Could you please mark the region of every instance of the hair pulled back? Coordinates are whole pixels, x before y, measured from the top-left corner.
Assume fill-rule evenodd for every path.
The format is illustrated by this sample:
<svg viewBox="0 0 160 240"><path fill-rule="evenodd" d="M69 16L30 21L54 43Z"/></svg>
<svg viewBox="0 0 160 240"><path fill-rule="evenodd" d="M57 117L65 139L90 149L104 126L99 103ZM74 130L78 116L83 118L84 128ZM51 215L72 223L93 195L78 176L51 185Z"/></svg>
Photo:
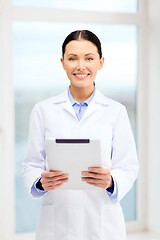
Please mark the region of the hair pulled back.
<svg viewBox="0 0 160 240"><path fill-rule="evenodd" d="M63 43L62 46L62 57L64 57L64 53L65 53L66 46L70 41L75 40L86 40L91 42L97 47L98 53L101 59L102 55L101 43L99 39L95 34L88 30L77 30L72 32L66 37L66 38Z"/></svg>

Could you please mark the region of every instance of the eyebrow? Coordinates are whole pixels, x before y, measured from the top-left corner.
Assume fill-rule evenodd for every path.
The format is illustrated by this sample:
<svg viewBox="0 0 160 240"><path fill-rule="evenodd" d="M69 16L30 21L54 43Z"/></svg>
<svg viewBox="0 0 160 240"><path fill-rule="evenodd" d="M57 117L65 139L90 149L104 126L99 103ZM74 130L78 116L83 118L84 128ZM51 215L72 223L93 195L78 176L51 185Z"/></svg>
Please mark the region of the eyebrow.
<svg viewBox="0 0 160 240"><path fill-rule="evenodd" d="M89 54L85 54L85 56L92 55L96 55L93 53L87 53ZM74 54L70 53L72 54L68 54L68 56L73 55L71 56L76 56L78 55Z"/></svg>

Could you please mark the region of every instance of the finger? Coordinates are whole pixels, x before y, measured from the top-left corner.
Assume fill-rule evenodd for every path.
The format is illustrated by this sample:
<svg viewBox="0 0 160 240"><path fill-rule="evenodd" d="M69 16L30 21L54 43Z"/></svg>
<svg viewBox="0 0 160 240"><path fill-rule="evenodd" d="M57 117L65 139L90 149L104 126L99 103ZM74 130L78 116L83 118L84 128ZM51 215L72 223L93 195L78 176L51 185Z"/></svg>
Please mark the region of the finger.
<svg viewBox="0 0 160 240"><path fill-rule="evenodd" d="M90 167L89 166L88 171L91 172L102 174L109 174L110 172L110 170L106 168L100 167Z"/></svg>
<svg viewBox="0 0 160 240"><path fill-rule="evenodd" d="M59 186L60 186L64 183L68 181L68 179L63 179L65 180L56 181L58 182L53 182L52 184L50 183L44 184L43 188L45 189L43 190L49 191L58 187Z"/></svg>
<svg viewBox="0 0 160 240"><path fill-rule="evenodd" d="M82 180L87 182L85 183L92 185L102 188L106 189L107 188L107 184L101 181L95 181L94 179L92 180L90 179L86 181L87 180Z"/></svg>
<svg viewBox="0 0 160 240"><path fill-rule="evenodd" d="M41 181L42 185L42 186L55 183L56 181L67 180L68 180L68 174L63 174L60 176L56 176L48 178L50 177L45 178L47 177L42 177L40 181Z"/></svg>
<svg viewBox="0 0 160 240"><path fill-rule="evenodd" d="M107 177L107 175L105 174L96 173L95 171L95 173L93 172L83 171L82 174L83 176L88 177L100 179L106 179Z"/></svg>
<svg viewBox="0 0 160 240"><path fill-rule="evenodd" d="M63 183L68 181L68 179L60 179L62 180L58 180L53 182L48 182L47 186L52 186L50 187L55 186L58 184Z"/></svg>
<svg viewBox="0 0 160 240"><path fill-rule="evenodd" d="M85 182L93 185L98 186L105 188L108 188L109 186L109 181L108 181L101 179L96 179L92 178L82 177L82 181L86 181Z"/></svg>
<svg viewBox="0 0 160 240"><path fill-rule="evenodd" d="M62 183L57 183L57 184L53 186L49 186L45 188L46 191L50 191L55 189L61 186L62 186L63 183L61 182Z"/></svg>
<svg viewBox="0 0 160 240"><path fill-rule="evenodd" d="M87 183L101 188L106 189L109 187L109 184L104 183L102 182L103 183L97 182L87 182Z"/></svg>
<svg viewBox="0 0 160 240"><path fill-rule="evenodd" d="M50 174L59 175L63 174L63 171L59 170L49 170L49 172Z"/></svg>
<svg viewBox="0 0 160 240"><path fill-rule="evenodd" d="M59 180L68 179L68 174L63 174L59 176L49 177L51 178L47 178L45 179L49 182L55 182Z"/></svg>
<svg viewBox="0 0 160 240"><path fill-rule="evenodd" d="M45 171L43 172L42 172L41 176L44 177L48 178L51 177L62 175L64 173L61 171Z"/></svg>
<svg viewBox="0 0 160 240"><path fill-rule="evenodd" d="M49 186L47 185L53 185L57 183L55 182L65 181L63 180L68 180L68 174L64 174L66 175L56 177L48 178L41 178L41 180L40 180L43 186L44 185L47 186L45 185Z"/></svg>
<svg viewBox="0 0 160 240"><path fill-rule="evenodd" d="M62 171L58 171L54 170L55 171L52 170L50 171L49 172L48 177L60 176L64 173Z"/></svg>
<svg viewBox="0 0 160 240"><path fill-rule="evenodd" d="M107 188L105 185L96 183L88 183L88 184L98 187L105 189Z"/></svg>
<svg viewBox="0 0 160 240"><path fill-rule="evenodd" d="M66 181L59 183L52 188L55 189L63 185ZM67 179L67 181L68 181L68 180Z"/></svg>
<svg viewBox="0 0 160 240"><path fill-rule="evenodd" d="M102 184L105 182L101 179L89 178L87 177L82 179L85 181L91 183L97 183Z"/></svg>

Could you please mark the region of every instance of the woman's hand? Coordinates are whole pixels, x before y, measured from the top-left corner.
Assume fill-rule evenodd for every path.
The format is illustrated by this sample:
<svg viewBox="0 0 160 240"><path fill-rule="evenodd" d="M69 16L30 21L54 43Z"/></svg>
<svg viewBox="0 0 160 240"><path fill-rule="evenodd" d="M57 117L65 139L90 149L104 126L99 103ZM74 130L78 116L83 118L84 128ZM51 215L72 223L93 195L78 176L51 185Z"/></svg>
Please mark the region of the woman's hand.
<svg viewBox="0 0 160 240"><path fill-rule="evenodd" d="M108 169L107 169L100 167L90 167L89 166L88 171L84 171L82 172L83 178L82 176L82 181L84 181L89 184L102 188L106 189L113 186L113 182L112 178L110 174L110 170Z"/></svg>
<svg viewBox="0 0 160 240"><path fill-rule="evenodd" d="M45 191L49 191L57 188L60 187L63 183L68 181L68 174L65 174L61 171L56 171L50 170L52 171L45 171L41 174L41 178L40 181L42 186Z"/></svg>

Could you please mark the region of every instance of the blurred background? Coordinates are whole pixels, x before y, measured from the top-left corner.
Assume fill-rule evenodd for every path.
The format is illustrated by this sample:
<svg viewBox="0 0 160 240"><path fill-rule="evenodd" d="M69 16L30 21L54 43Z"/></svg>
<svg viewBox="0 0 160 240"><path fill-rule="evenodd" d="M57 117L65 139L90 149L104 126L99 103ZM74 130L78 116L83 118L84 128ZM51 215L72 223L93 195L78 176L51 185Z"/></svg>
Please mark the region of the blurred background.
<svg viewBox="0 0 160 240"><path fill-rule="evenodd" d="M22 162L26 154L29 122L30 113L35 103L39 101L57 94L69 87L69 82L61 65L61 47L65 38L71 31L85 29L92 31L98 36L102 44L102 50L105 61L104 67L99 73L96 80L96 86L107 96L126 105L136 143L140 164L140 172L138 180L130 191L121 202L124 213L127 229L128 239L151 240L160 239L160 212L159 208L160 196L159 184L160 180L159 168L160 168L159 154L160 130L159 124L160 120L160 104L160 18L159 14L160 2L152 0L77 0L0 0L0 150L1 162L0 235L0 239L7 240L16 239L27 240L33 240L41 201L32 199L25 187L22 177Z"/></svg>

